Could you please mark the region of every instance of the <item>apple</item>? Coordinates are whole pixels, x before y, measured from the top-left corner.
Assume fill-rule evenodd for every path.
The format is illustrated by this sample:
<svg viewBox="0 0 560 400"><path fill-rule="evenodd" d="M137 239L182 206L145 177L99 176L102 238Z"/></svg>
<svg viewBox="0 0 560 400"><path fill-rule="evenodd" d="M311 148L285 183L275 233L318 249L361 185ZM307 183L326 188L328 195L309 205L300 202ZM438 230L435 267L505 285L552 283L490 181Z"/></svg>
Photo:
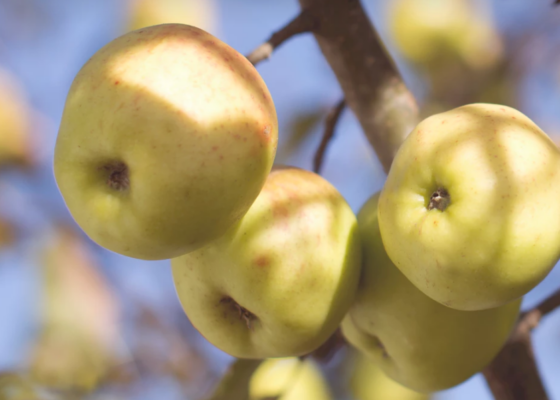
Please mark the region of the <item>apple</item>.
<svg viewBox="0 0 560 400"><path fill-rule="evenodd" d="M129 21L128 25L130 30L135 30L149 26L170 23L179 23L196 26L207 31L213 31L215 24L215 5L213 0L128 0Z"/></svg>
<svg viewBox="0 0 560 400"><path fill-rule="evenodd" d="M486 68L496 64L502 54L502 44L489 12L480 5L468 0L426 0L420 2L416 0L398 0L391 3L388 16L390 30L396 44L405 57L418 64L438 69L441 64L447 65L459 60L474 69Z"/></svg>
<svg viewBox="0 0 560 400"><path fill-rule="evenodd" d="M243 219L222 237L198 250L172 260L173 279L179 299L186 314L195 327L215 346L237 358L261 358L299 356L315 350L336 330L354 298L360 271L360 247L356 218L348 205L336 189L319 175L295 168L274 169L266 181L262 191Z"/></svg>
<svg viewBox="0 0 560 400"><path fill-rule="evenodd" d="M395 266L385 251L379 228L378 211L378 195L374 195L363 207L357 215L363 249L363 271L356 299L343 322L342 331L348 342L371 358L390 378L407 387L419 392L433 392L457 385L483 369L495 356L506 341L518 317L521 299L490 310L470 311L455 310L442 305L426 296L411 283Z"/></svg>
<svg viewBox="0 0 560 400"><path fill-rule="evenodd" d="M286 400L331 400L332 396L329 387L317 365L310 359L300 360L297 358L282 358L278 359L270 359L263 361L252 377L249 384L249 400L263 400L267 399Z"/></svg>
<svg viewBox="0 0 560 400"><path fill-rule="evenodd" d="M379 224L384 245L389 257L411 282L429 297L449 307L461 310L479 310L500 306L520 297L537 285L548 273L560 258L560 152L547 135L525 115L509 107L489 104L472 104L429 117L420 123L407 138L397 153L379 200Z"/></svg>
<svg viewBox="0 0 560 400"><path fill-rule="evenodd" d="M244 215L259 193L273 162L277 145L277 119L274 104L263 80L244 56L211 35L195 27L178 24L165 24L138 30L117 38L97 52L83 67L75 78L68 95L55 148L54 171L59 188L74 219L93 240L105 248L127 256L150 260L171 258L192 251L221 236Z"/></svg>
<svg viewBox="0 0 560 400"><path fill-rule="evenodd" d="M428 400L429 396L425 394L414 391L403 386L388 377L375 362L370 359L363 353L359 351L355 351L352 355L353 361L353 366L350 381L350 389L354 400Z"/></svg>

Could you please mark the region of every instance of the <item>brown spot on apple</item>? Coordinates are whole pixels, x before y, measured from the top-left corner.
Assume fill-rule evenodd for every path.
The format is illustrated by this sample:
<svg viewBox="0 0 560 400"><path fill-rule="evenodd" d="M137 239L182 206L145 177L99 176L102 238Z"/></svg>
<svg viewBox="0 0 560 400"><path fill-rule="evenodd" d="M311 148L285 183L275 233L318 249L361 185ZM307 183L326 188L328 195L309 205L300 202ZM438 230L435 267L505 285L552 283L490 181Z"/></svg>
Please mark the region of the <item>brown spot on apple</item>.
<svg viewBox="0 0 560 400"><path fill-rule="evenodd" d="M262 268L266 267L270 265L271 261L269 257L265 255L261 255L257 257L256 257L254 261L254 264L261 268Z"/></svg>

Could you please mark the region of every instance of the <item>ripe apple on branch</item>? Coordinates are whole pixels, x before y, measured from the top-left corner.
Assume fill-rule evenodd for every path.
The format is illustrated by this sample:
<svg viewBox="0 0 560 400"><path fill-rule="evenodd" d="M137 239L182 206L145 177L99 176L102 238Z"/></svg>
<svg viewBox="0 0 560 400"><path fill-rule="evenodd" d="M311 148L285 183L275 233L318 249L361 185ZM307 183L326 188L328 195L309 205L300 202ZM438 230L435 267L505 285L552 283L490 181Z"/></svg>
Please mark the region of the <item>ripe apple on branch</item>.
<svg viewBox="0 0 560 400"><path fill-rule="evenodd" d="M54 173L70 212L86 233L101 246L127 256L151 260L172 258L173 277L180 303L195 327L215 346L238 358L304 357L321 347L340 325L349 343L372 357L391 378L417 391L430 392L455 385L483 369L501 349L515 325L522 296L542 280L560 257L560 152L542 130L520 112L501 105L471 104L422 120L400 147L377 204L377 196L365 205L357 220L338 190L316 174L291 167L271 170L277 145L276 110L265 84L250 62L233 49L199 28L177 24L147 27L121 36L97 52L77 75L68 96L56 146ZM309 14L290 25L294 34L303 32L299 23L311 28ZM355 112L356 97L345 100Z"/></svg>

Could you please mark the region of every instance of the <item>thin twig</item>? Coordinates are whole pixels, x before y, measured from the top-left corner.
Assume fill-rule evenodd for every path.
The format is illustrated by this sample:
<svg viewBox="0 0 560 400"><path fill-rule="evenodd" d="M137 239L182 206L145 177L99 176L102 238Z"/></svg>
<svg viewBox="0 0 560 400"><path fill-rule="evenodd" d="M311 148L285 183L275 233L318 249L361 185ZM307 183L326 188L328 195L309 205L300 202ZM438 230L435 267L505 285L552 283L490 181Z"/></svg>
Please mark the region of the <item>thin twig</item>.
<svg viewBox="0 0 560 400"><path fill-rule="evenodd" d="M321 142L316 152L314 159L313 168L314 172L319 173L322 167L323 162L326 150L329 143L332 138L333 138L336 126L344 109L346 105L345 98L339 101L337 105L331 110L327 116L325 124L325 128Z"/></svg>
<svg viewBox="0 0 560 400"><path fill-rule="evenodd" d="M560 290L558 290L530 311L522 313L512 335L502 350L493 361L483 372L489 386L496 400L548 400L548 396L539 374L531 339L531 331L537 327L542 317L546 315L555 309L560 308Z"/></svg>
<svg viewBox="0 0 560 400"><path fill-rule="evenodd" d="M302 33L311 32L316 26L316 21L310 13L303 9L300 14L297 16L289 23L281 29L273 34L266 42L262 44L247 56L248 60L254 65L270 57L273 51L283 43L294 36Z"/></svg>

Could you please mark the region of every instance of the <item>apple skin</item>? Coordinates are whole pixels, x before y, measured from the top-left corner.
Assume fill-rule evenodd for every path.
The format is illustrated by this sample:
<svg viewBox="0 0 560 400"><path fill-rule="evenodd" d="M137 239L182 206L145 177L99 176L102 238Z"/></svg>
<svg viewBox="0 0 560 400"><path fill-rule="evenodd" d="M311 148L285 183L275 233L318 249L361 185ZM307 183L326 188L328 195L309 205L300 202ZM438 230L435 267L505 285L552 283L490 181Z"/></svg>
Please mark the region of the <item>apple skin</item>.
<svg viewBox="0 0 560 400"><path fill-rule="evenodd" d="M461 310L479 310L500 306L522 296L544 279L560 256L560 153L550 138L522 113L506 106L487 104L472 104L429 117L420 123L407 138L397 153L379 200L379 225L387 254L408 279L429 297L449 307ZM450 202L444 212L436 208L428 210L431 197L439 187L449 192Z"/></svg>
<svg viewBox="0 0 560 400"><path fill-rule="evenodd" d="M355 300L342 324L342 333L349 343L370 357L390 378L415 391L427 393L452 387L462 382L483 369L498 353L508 338L518 318L521 299L493 309L477 311L459 311L444 306L424 295L397 269L385 251L379 230L377 205L379 197L379 193L367 201L358 214L358 223L363 250L363 270Z"/></svg>
<svg viewBox="0 0 560 400"><path fill-rule="evenodd" d="M427 0L420 2L413 0L396 0L391 3L388 17L390 30L396 45L405 57L418 65L431 69L439 70L442 65L448 66L459 61L474 69L482 69L494 66L503 54L503 46L488 9L482 4L466 0Z"/></svg>
<svg viewBox="0 0 560 400"><path fill-rule="evenodd" d="M300 356L313 351L326 341L337 328L352 303L359 278L361 254L356 217L338 191L328 182L314 173L294 168L272 170L261 193L241 222L219 239L196 251L172 260L173 277L178 297L187 316L204 337L218 348L238 358L262 358Z"/></svg>
<svg viewBox="0 0 560 400"><path fill-rule="evenodd" d="M386 376L386 375L375 362L370 359L363 353L359 351L355 351L356 354L352 354L354 361L350 381L350 389L354 400L428 400L429 396L425 394L414 391L405 387Z"/></svg>
<svg viewBox="0 0 560 400"><path fill-rule="evenodd" d="M521 299L493 309L477 311L459 311L444 306L424 295L396 268L385 252L379 230L377 205L379 195L375 195L363 206L358 215L358 222L363 249L363 270L355 301L342 324L342 332L348 342L371 358L390 378L415 391L427 393L449 388L462 382L488 365L505 343L518 318Z"/></svg>
<svg viewBox="0 0 560 400"><path fill-rule="evenodd" d="M300 360L296 358L265 359L252 376L249 385L249 400L263 400L267 399L288 400L333 400L329 387L317 365L310 359Z"/></svg>
<svg viewBox="0 0 560 400"><path fill-rule="evenodd" d="M120 37L98 51L84 66L74 80L67 99L55 150L54 171L59 188L74 219L93 240L105 248L130 257L152 260L175 257L196 249L222 235L243 216L257 196L273 163L277 145L277 117L272 99L261 77L244 56L211 35L195 27L178 24L165 24L138 30Z"/></svg>
<svg viewBox="0 0 560 400"><path fill-rule="evenodd" d="M216 7L213 0L206 0L202 1L196 0L128 0L127 2L130 19L128 25L129 30L135 30L149 26L167 23L178 23L192 25L209 32L213 32L216 25L215 17Z"/></svg>

